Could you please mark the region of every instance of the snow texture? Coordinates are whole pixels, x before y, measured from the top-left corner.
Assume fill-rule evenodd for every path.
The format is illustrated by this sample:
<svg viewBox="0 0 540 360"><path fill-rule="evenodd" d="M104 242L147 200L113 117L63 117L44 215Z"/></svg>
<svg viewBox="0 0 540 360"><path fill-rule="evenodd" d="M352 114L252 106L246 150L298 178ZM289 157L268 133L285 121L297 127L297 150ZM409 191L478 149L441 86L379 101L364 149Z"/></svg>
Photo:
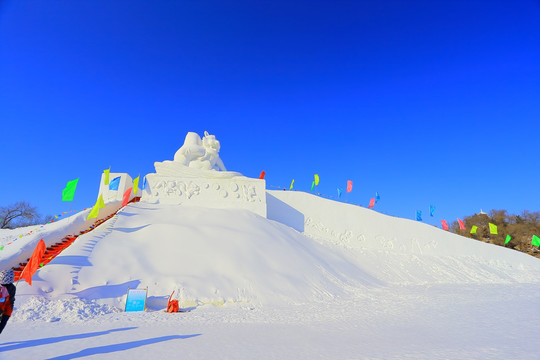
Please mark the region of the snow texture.
<svg viewBox="0 0 540 360"><path fill-rule="evenodd" d="M338 359L540 359L536 341L540 328L540 261L523 253L465 238L419 222L388 216L364 208L323 199L301 192L266 191L267 218L243 209L225 209L139 202L128 206L96 229L81 236L66 250L34 275L32 286L19 282L15 311L0 340L0 359L72 359L76 358L109 359L181 358L190 359L220 358L251 359L315 358ZM0 261L2 267L8 266L17 258L29 256L37 239L62 236L84 227L85 212L44 227L5 246ZM148 288L148 310L140 313L123 313L127 288ZM164 310L172 290L186 313L168 314ZM17 232L1 231L0 244L7 244ZM108 204L111 214L118 205Z"/></svg>

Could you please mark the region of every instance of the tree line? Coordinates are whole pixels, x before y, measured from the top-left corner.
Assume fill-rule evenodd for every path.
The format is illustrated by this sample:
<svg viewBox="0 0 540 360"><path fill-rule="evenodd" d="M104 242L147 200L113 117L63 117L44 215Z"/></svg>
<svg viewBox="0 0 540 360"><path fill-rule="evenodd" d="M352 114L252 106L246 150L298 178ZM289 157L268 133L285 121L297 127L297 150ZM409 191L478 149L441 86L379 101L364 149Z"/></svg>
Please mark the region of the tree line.
<svg viewBox="0 0 540 360"><path fill-rule="evenodd" d="M21 201L5 206L0 207L0 229L13 229L18 227L22 227L34 225L44 224L53 219L52 215L43 216L39 213L36 207L25 201Z"/></svg>
<svg viewBox="0 0 540 360"><path fill-rule="evenodd" d="M506 247L527 253L540 258L540 253L539 248L531 245L531 240L533 235L540 236L540 212L532 212L528 210L524 210L521 214L511 214L506 210L492 210L487 213L480 213L464 217L463 220L466 230L461 230L458 221L451 222L450 231L463 236L493 244ZM497 226L497 234L491 234L489 227L489 222ZM470 234L471 226L477 226L477 233ZM506 236L511 235L511 240L505 245Z"/></svg>

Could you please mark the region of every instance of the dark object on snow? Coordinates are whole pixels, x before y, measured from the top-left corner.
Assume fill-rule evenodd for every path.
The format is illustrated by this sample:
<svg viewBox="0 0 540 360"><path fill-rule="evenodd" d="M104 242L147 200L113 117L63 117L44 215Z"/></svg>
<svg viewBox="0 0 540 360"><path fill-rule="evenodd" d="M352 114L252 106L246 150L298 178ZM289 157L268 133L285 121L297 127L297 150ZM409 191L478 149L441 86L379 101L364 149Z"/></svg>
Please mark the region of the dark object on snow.
<svg viewBox="0 0 540 360"><path fill-rule="evenodd" d="M9 296L5 297L3 302L0 302L0 311L1 315L0 324L0 332L1 334L6 325L12 313L14 306L15 299L16 289L15 285L11 283L5 284L1 284L7 289Z"/></svg>

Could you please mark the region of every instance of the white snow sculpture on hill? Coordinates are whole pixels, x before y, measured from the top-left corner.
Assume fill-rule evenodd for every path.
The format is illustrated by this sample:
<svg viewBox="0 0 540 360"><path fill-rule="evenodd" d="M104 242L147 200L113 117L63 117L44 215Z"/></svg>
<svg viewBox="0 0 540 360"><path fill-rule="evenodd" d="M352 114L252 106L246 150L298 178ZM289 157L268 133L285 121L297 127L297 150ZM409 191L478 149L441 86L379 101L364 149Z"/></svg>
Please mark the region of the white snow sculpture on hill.
<svg viewBox="0 0 540 360"><path fill-rule="evenodd" d="M216 170L227 171L222 161L219 156L220 144L214 135L209 135L207 131L205 131L202 141L199 135L193 132L188 132L185 138L184 143L180 149L176 153L174 157L174 161L193 168L212 170Z"/></svg>
<svg viewBox="0 0 540 360"><path fill-rule="evenodd" d="M265 181L261 179L248 178L237 172L227 171L224 164L219 155L220 144L216 137L205 131L203 139L195 132L188 132L182 146L176 151L173 161L154 162L156 173L146 175L147 185L143 192L142 201L172 204L191 205L215 208L236 208L247 209L260 215L266 217L266 202Z"/></svg>

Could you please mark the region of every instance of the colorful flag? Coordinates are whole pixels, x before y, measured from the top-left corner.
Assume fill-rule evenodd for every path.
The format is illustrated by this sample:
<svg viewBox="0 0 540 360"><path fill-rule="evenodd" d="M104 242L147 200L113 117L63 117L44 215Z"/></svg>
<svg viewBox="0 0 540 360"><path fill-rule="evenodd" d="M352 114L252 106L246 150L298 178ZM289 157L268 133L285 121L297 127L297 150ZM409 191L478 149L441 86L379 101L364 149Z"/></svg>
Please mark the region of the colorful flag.
<svg viewBox="0 0 540 360"><path fill-rule="evenodd" d="M442 228L445 230L449 230L449 227L446 220L441 220Z"/></svg>
<svg viewBox="0 0 540 360"><path fill-rule="evenodd" d="M377 191L375 197L375 202L378 202L380 200L380 196Z"/></svg>
<svg viewBox="0 0 540 360"><path fill-rule="evenodd" d="M416 213L416 220L418 221L422 221L421 213L423 213L419 210L417 210Z"/></svg>
<svg viewBox="0 0 540 360"><path fill-rule="evenodd" d="M30 286L32 277L39 267L42 258L45 252L46 247L44 242L42 238L38 243L31 256L27 264L20 275L20 279L24 279Z"/></svg>
<svg viewBox="0 0 540 360"><path fill-rule="evenodd" d="M497 230L497 226L495 224L489 223L489 227L491 235L492 234L498 234Z"/></svg>
<svg viewBox="0 0 540 360"><path fill-rule="evenodd" d="M350 193L352 191L353 183L351 180L348 180L347 183L347 193Z"/></svg>
<svg viewBox="0 0 540 360"><path fill-rule="evenodd" d="M127 205L129 201L130 196L132 189L133 188L130 188L126 190L123 195L123 201L121 205L121 207L123 207Z"/></svg>
<svg viewBox="0 0 540 360"><path fill-rule="evenodd" d="M430 206L430 216L432 217L434 216L435 206L431 205Z"/></svg>
<svg viewBox="0 0 540 360"><path fill-rule="evenodd" d="M143 183L142 190L145 190L147 185L147 180L146 175L143 180Z"/></svg>
<svg viewBox="0 0 540 360"><path fill-rule="evenodd" d="M72 201L74 196L75 191L78 183L79 178L76 179L68 182L65 188L63 189L62 194L62 201Z"/></svg>
<svg viewBox="0 0 540 360"><path fill-rule="evenodd" d="M315 181L312 182L311 191L313 191L315 185Z"/></svg>
<svg viewBox="0 0 540 360"><path fill-rule="evenodd" d="M342 189L339 187L337 188L338 198L340 198L342 193Z"/></svg>
<svg viewBox="0 0 540 360"><path fill-rule="evenodd" d="M375 204L375 198L372 198L370 199L369 208L373 208Z"/></svg>
<svg viewBox="0 0 540 360"><path fill-rule="evenodd" d="M101 193L96 203L96 205L97 205L99 209L101 209L106 207L103 199L102 195Z"/></svg>
<svg viewBox="0 0 540 360"><path fill-rule="evenodd" d="M121 177L117 177L110 181L109 186L109 190L118 190L119 185Z"/></svg>
<svg viewBox="0 0 540 360"><path fill-rule="evenodd" d="M296 180L293 179L290 185L290 189L288 190L292 190L293 189L294 181Z"/></svg>
<svg viewBox="0 0 540 360"><path fill-rule="evenodd" d="M476 234L477 230L478 227L475 225L473 225L470 232L472 234Z"/></svg>
<svg viewBox="0 0 540 360"><path fill-rule="evenodd" d="M139 180L140 175L138 175L133 181L133 189L135 195L137 192Z"/></svg>
<svg viewBox="0 0 540 360"><path fill-rule="evenodd" d="M109 183L109 177L110 169L110 168L103 171L105 175L104 180L104 185L108 185Z"/></svg>
<svg viewBox="0 0 540 360"><path fill-rule="evenodd" d="M316 174L314 176L314 182L317 187L319 183L319 176L320 175Z"/></svg>
<svg viewBox="0 0 540 360"><path fill-rule="evenodd" d="M98 216L99 212L99 207L97 203L93 206L93 207L89 214L87 218L88 219L96 218Z"/></svg>
<svg viewBox="0 0 540 360"><path fill-rule="evenodd" d="M458 220L457 218L459 224L460 230L464 230L466 229L464 224L462 220L458 218Z"/></svg>
<svg viewBox="0 0 540 360"><path fill-rule="evenodd" d="M261 171L259 178L260 179L264 179L265 177L265 171Z"/></svg>
<svg viewBox="0 0 540 360"><path fill-rule="evenodd" d="M539 237L535 235L532 236L532 240L531 244L534 246L540 247L540 237Z"/></svg>
<svg viewBox="0 0 540 360"><path fill-rule="evenodd" d="M511 238L511 237L508 233L505 240L505 245L506 245L510 242Z"/></svg>

